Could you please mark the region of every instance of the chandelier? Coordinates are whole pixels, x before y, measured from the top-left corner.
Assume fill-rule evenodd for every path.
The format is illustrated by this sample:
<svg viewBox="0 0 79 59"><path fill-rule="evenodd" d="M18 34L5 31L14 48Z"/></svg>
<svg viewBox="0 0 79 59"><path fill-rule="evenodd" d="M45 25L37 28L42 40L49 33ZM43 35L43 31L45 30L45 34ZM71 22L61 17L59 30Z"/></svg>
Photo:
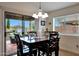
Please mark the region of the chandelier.
<svg viewBox="0 0 79 59"><path fill-rule="evenodd" d="M41 1L39 5L39 10L38 11L33 13L32 17L36 18L40 18L38 17L43 18L47 18L48 16L48 14L44 12L43 11L41 8Z"/></svg>

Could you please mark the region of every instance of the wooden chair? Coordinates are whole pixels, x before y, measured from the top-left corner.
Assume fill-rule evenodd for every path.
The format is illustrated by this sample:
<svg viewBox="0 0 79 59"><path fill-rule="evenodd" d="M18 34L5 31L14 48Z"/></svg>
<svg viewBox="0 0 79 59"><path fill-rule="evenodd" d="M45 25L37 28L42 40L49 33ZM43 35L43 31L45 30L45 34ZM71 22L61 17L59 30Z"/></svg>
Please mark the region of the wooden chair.
<svg viewBox="0 0 79 59"><path fill-rule="evenodd" d="M49 46L49 50L48 48L49 52L49 55L52 55L52 52L55 51L55 56L58 56L59 48L59 38L60 40L58 32L51 32L49 35L49 41L50 39Z"/></svg>
<svg viewBox="0 0 79 59"><path fill-rule="evenodd" d="M35 37L37 37L37 32L34 32L32 31L28 33L29 39L30 40L36 40ZM35 48L36 45L33 46L32 44L31 49L32 47L32 53L31 51L32 55L36 56L37 54L37 48Z"/></svg>
<svg viewBox="0 0 79 59"><path fill-rule="evenodd" d="M55 51L55 56L58 56L59 48L59 36L58 32L52 31L50 31L49 34L49 42L48 43L44 42L39 45L38 46L39 56L44 55L51 56L53 54L51 53ZM42 53L43 54L40 53L41 51Z"/></svg>
<svg viewBox="0 0 79 59"><path fill-rule="evenodd" d="M16 43L15 36L13 33L10 33L10 38L11 44L15 44Z"/></svg>
<svg viewBox="0 0 79 59"><path fill-rule="evenodd" d="M17 34L15 34L16 41L17 45L17 55L20 56L24 56L29 55L29 47L23 44L24 43L20 40L20 36Z"/></svg>
<svg viewBox="0 0 79 59"><path fill-rule="evenodd" d="M26 45L24 45L23 41L20 40L20 36L18 34L15 34L15 37L17 41L16 42L17 42L17 54L18 56L36 56L37 55L37 49L32 48L32 51L30 52L29 46ZM30 54L31 53L31 54Z"/></svg>
<svg viewBox="0 0 79 59"><path fill-rule="evenodd" d="M42 41L44 42L40 42L37 47L38 49L38 56L42 56L47 55L48 57L48 45L46 41Z"/></svg>

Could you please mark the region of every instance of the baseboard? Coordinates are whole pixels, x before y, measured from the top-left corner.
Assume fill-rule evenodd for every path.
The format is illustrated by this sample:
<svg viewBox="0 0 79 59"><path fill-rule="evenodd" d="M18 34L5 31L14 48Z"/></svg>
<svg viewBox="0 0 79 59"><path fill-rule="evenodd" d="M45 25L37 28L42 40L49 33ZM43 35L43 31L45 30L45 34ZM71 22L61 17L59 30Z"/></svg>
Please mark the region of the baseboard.
<svg viewBox="0 0 79 59"><path fill-rule="evenodd" d="M16 54L18 53L14 53L10 54L5 56L11 56Z"/></svg>
<svg viewBox="0 0 79 59"><path fill-rule="evenodd" d="M74 54L78 56L79 56L79 53L78 53L71 51L64 49L61 48L58 50L62 51Z"/></svg>

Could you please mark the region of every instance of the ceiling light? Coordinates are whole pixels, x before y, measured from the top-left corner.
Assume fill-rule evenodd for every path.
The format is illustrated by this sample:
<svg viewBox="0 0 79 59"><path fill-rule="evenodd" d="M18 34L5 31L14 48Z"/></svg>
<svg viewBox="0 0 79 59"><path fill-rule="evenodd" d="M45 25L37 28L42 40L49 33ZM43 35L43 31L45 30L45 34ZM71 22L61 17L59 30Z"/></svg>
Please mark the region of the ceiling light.
<svg viewBox="0 0 79 59"><path fill-rule="evenodd" d="M41 6L41 1L40 3L38 12L34 13L32 16L32 17L37 18L41 17L42 18L47 18L48 16L48 14L42 11Z"/></svg>

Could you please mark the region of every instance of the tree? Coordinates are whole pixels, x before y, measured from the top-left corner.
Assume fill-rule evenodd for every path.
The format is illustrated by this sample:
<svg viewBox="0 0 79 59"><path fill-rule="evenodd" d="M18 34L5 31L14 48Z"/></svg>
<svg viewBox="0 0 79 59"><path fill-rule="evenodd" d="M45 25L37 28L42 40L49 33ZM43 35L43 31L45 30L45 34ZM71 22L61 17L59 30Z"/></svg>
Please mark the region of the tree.
<svg viewBox="0 0 79 59"><path fill-rule="evenodd" d="M31 28L34 32L35 30L35 22L33 21L31 21Z"/></svg>
<svg viewBox="0 0 79 59"><path fill-rule="evenodd" d="M7 19L7 29L10 29L10 21L11 20Z"/></svg>

